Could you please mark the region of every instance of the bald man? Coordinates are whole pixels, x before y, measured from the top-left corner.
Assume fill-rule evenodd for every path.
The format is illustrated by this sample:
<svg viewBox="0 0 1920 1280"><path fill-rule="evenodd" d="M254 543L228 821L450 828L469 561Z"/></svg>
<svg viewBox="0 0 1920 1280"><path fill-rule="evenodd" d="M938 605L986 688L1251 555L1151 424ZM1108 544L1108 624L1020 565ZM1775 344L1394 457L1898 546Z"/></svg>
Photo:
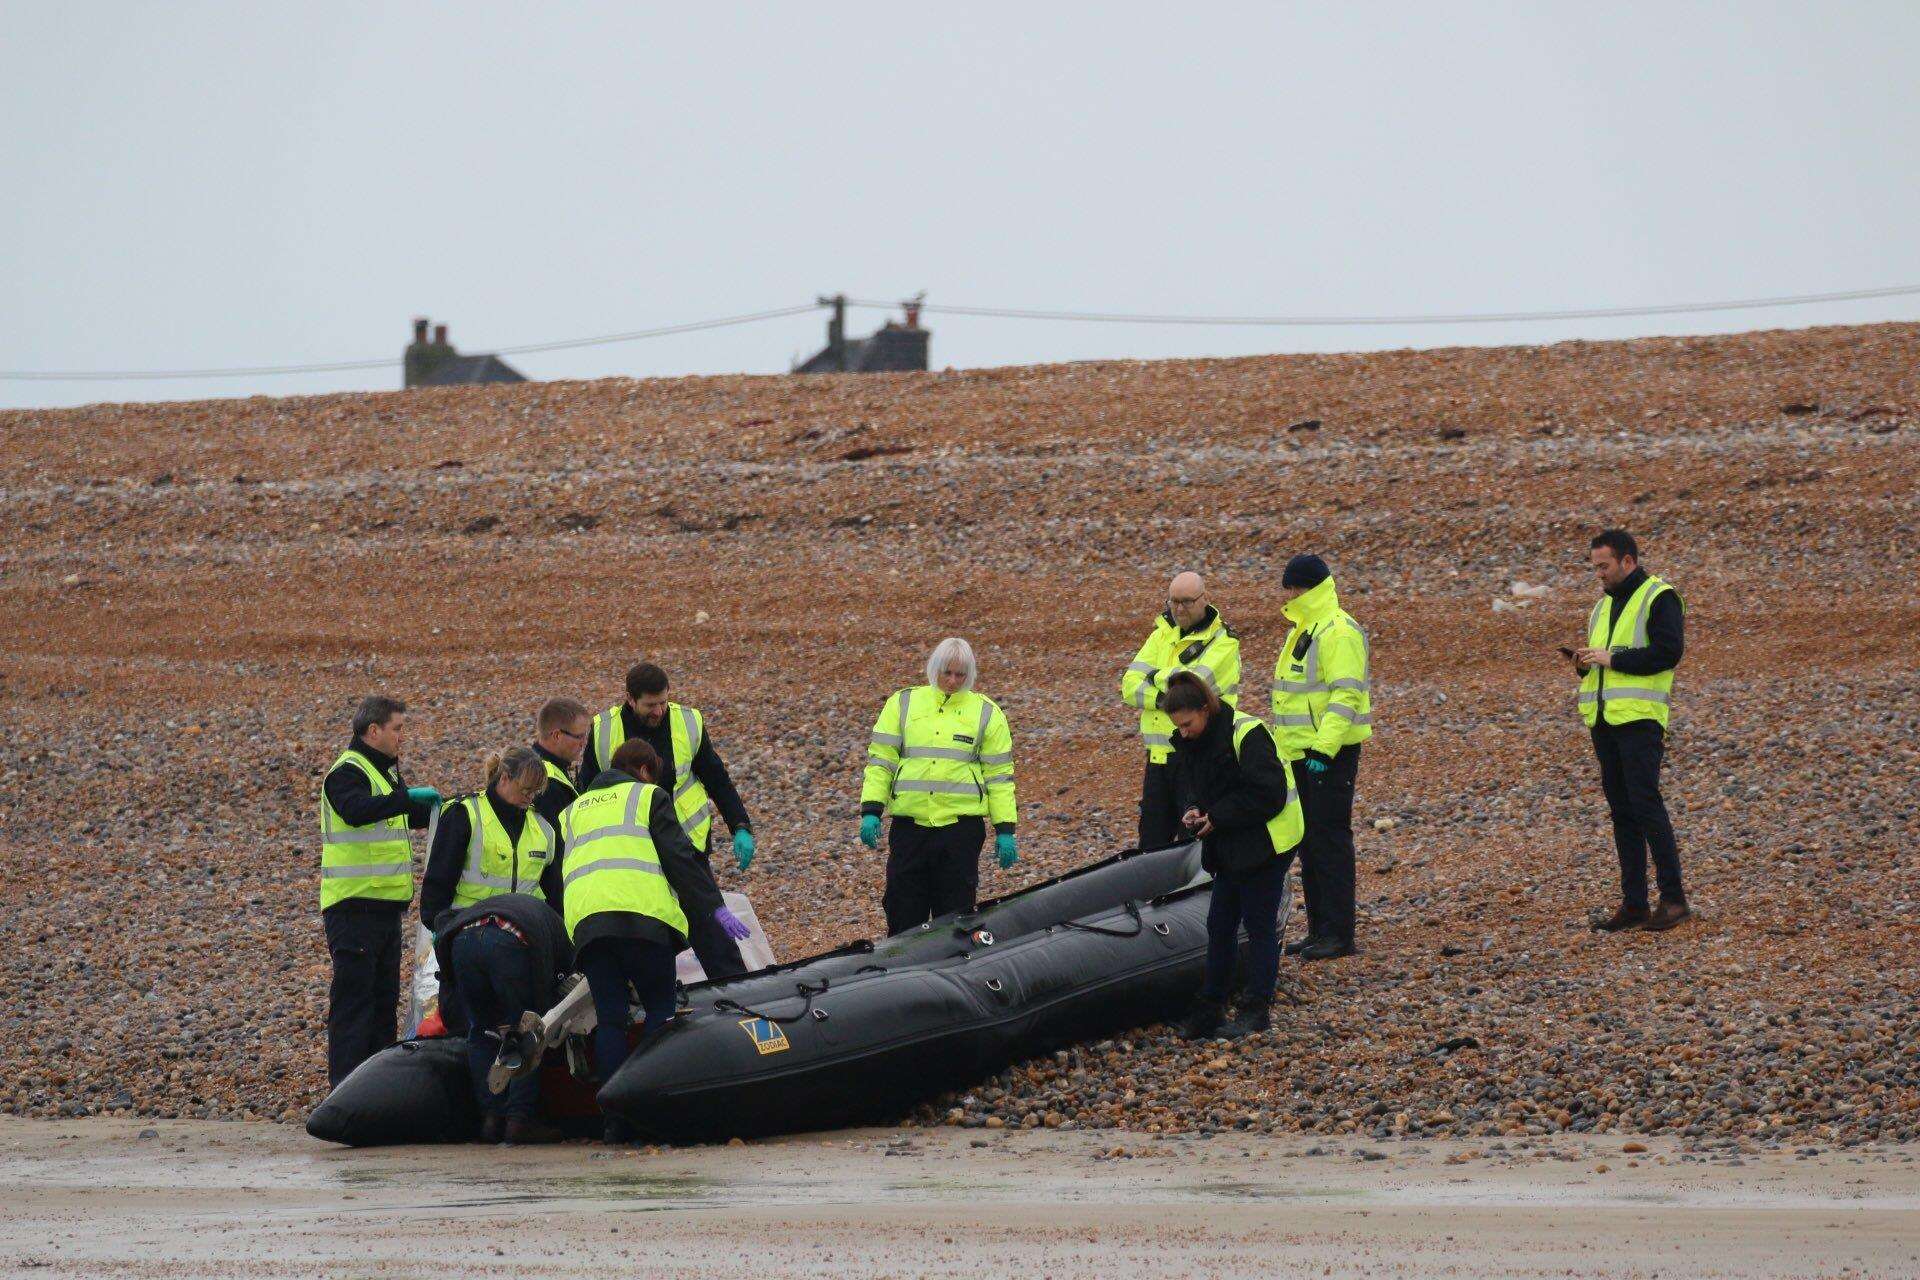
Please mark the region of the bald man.
<svg viewBox="0 0 1920 1280"><path fill-rule="evenodd" d="M1160 705L1170 675L1189 670L1206 682L1228 705L1237 709L1240 675L1239 641L1209 601L1201 575L1188 571L1174 577L1168 589L1165 612L1157 616L1149 636L1121 676L1120 699L1140 712L1140 730L1147 753L1139 815L1138 847L1144 850L1170 846L1183 841L1170 764L1173 724Z"/></svg>

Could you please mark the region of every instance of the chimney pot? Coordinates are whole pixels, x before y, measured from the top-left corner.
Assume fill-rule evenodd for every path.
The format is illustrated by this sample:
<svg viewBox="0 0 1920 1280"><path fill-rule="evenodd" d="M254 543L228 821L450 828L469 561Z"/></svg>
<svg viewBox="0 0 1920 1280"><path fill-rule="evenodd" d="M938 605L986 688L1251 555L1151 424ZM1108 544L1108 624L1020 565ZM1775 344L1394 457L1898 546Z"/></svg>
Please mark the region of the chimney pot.
<svg viewBox="0 0 1920 1280"><path fill-rule="evenodd" d="M445 324L434 325L434 344L437 346L445 346L448 342L448 326Z"/></svg>
<svg viewBox="0 0 1920 1280"><path fill-rule="evenodd" d="M416 317L413 322L414 342L422 344L426 343L429 320L425 317Z"/></svg>
<svg viewBox="0 0 1920 1280"><path fill-rule="evenodd" d="M918 329L921 306L919 300L905 302L903 306L905 317L905 327L909 329Z"/></svg>

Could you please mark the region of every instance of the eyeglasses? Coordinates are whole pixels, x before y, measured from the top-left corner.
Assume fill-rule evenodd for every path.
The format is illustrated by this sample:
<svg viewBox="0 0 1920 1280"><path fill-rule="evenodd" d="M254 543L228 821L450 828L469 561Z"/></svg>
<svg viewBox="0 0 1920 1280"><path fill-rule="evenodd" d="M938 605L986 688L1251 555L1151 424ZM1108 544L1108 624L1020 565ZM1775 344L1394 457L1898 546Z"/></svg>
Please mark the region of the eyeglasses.
<svg viewBox="0 0 1920 1280"><path fill-rule="evenodd" d="M1187 598L1168 596L1168 603L1170 607L1183 607L1195 605L1201 602L1201 597L1193 597Z"/></svg>
<svg viewBox="0 0 1920 1280"><path fill-rule="evenodd" d="M564 729L560 729L556 731L562 736L570 739L583 740L587 738L588 734L586 731L577 732Z"/></svg>

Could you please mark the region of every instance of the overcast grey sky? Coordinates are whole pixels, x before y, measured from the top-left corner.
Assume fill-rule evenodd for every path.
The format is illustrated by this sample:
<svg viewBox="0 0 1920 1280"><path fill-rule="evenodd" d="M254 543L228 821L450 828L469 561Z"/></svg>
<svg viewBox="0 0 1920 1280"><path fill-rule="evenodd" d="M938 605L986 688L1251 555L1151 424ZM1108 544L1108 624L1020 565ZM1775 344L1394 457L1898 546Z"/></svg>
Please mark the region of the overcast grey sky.
<svg viewBox="0 0 1920 1280"><path fill-rule="evenodd" d="M1718 299L1919 283L1920 3L1852 3L1047 5L695 5L14 3L0 45L0 370L168 369L397 357L417 313L447 322L463 351L628 330L806 302L824 292L998 306L1193 313L1350 314L1525 310ZM1920 297L1701 316L1432 328L1200 329L932 317L934 367L1709 332L1920 317ZM534 378L783 370L821 342L822 317L807 315L736 329L513 359ZM0 382L0 406L397 387L397 368L345 373L111 384Z"/></svg>

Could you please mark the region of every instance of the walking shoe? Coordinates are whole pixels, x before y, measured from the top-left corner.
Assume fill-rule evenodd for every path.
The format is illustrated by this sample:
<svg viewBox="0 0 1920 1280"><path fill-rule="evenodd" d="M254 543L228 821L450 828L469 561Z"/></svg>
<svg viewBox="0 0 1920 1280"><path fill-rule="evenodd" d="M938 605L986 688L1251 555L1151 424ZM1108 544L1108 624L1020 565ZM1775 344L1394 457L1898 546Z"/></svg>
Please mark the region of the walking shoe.
<svg viewBox="0 0 1920 1280"><path fill-rule="evenodd" d="M504 1138L505 1118L498 1114L487 1114L483 1120L480 1141L485 1144L498 1145Z"/></svg>
<svg viewBox="0 0 1920 1280"><path fill-rule="evenodd" d="M1185 1018L1176 1026L1176 1035L1185 1040L1196 1040L1210 1038L1219 1030L1225 1015L1225 1006L1213 1001L1198 1000Z"/></svg>
<svg viewBox="0 0 1920 1280"><path fill-rule="evenodd" d="M1309 933L1301 938L1286 944L1283 948L1283 954L1289 956L1299 955L1307 948L1322 940L1316 935Z"/></svg>
<svg viewBox="0 0 1920 1280"><path fill-rule="evenodd" d="M500 1048L487 1076L487 1087L491 1093L500 1094L513 1082L529 1075L539 1067L544 1053L544 1024L540 1014L527 1010L513 1027L503 1030Z"/></svg>
<svg viewBox="0 0 1920 1280"><path fill-rule="evenodd" d="M1219 1029L1219 1038L1231 1040L1269 1030L1272 1024L1270 1010L1267 1005L1252 1005L1239 1008L1233 1019Z"/></svg>
<svg viewBox="0 0 1920 1280"><path fill-rule="evenodd" d="M504 1144L508 1146L547 1144L564 1140L564 1135L560 1130L532 1119L507 1118L505 1128Z"/></svg>
<svg viewBox="0 0 1920 1280"><path fill-rule="evenodd" d="M1623 904L1609 917L1603 918L1596 912L1590 919L1590 928L1594 931L1615 932L1635 930L1645 925L1651 916L1646 907Z"/></svg>
<svg viewBox="0 0 1920 1280"><path fill-rule="evenodd" d="M1643 925L1642 930L1652 932L1665 931L1675 927L1691 915L1690 909L1684 900L1661 899Z"/></svg>
<svg viewBox="0 0 1920 1280"><path fill-rule="evenodd" d="M1323 938L1312 941L1298 953L1302 961L1312 961L1345 957L1355 954L1354 944L1350 941L1344 942L1332 939Z"/></svg>

